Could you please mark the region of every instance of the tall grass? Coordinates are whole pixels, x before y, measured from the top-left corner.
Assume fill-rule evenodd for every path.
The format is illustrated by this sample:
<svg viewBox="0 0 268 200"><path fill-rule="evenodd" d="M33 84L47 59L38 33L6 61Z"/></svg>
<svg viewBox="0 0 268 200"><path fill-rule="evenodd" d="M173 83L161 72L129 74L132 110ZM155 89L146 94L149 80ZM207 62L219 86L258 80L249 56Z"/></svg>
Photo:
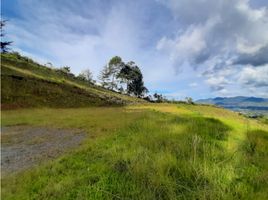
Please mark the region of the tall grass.
<svg viewBox="0 0 268 200"><path fill-rule="evenodd" d="M180 116L152 111L143 111L139 118L121 127L113 130L113 134L89 141L79 150L41 167L2 180L2 194L5 199L214 199L265 199L267 195L267 163L268 133L264 131L248 131L248 137L239 147L236 153L231 153L226 147L225 143L228 143L232 129L218 119L186 114ZM130 117L125 114L125 118Z"/></svg>

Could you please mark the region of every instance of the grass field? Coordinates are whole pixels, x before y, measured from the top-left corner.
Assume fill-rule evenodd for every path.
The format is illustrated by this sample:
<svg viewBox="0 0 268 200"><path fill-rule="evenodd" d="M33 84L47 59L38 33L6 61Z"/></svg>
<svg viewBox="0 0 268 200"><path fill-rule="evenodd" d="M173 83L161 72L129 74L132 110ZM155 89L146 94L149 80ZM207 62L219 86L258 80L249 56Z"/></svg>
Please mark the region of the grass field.
<svg viewBox="0 0 268 200"><path fill-rule="evenodd" d="M58 158L26 171L2 178L2 199L9 199L214 199L268 199L268 126L260 121L247 119L233 112L211 106L159 104L135 105L134 106L105 108L101 107L62 109L45 108L41 109L25 109L6 111L2 111L2 126L22 125L27 126L64 128L68 129L77 128L85 131L87 136L82 145L76 149Z"/></svg>

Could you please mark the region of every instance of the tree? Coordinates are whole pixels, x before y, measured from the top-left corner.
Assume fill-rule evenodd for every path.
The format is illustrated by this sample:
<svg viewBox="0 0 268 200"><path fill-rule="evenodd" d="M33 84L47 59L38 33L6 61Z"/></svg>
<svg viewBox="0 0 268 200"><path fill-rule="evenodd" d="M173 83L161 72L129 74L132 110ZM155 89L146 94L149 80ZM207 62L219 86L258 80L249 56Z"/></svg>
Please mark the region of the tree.
<svg viewBox="0 0 268 200"><path fill-rule="evenodd" d="M69 66L64 66L58 69L55 69L55 71L61 74L70 78L75 78L75 76L72 72L71 74L71 70Z"/></svg>
<svg viewBox="0 0 268 200"><path fill-rule="evenodd" d="M190 104L194 104L193 99L190 97L186 97L185 99L186 103Z"/></svg>
<svg viewBox="0 0 268 200"><path fill-rule="evenodd" d="M110 60L108 64L104 67L99 76L99 78L101 81L103 87L113 90L116 90L122 93L126 90L128 94L134 95L138 97L140 97L144 96L144 94L148 92L148 89L144 86L143 77L143 76L138 66L132 61L131 61L126 64L124 63L120 57L116 56Z"/></svg>
<svg viewBox="0 0 268 200"><path fill-rule="evenodd" d="M92 72L88 69L84 70L78 75L78 79L79 77L82 81L83 80L90 82L93 82L93 76Z"/></svg>
<svg viewBox="0 0 268 200"><path fill-rule="evenodd" d="M121 58L117 56L116 56L112 58L107 65L105 65L99 76L99 80L100 79L103 86L111 90L118 90L120 81L119 83L118 77L117 79L119 73L124 65Z"/></svg>
<svg viewBox="0 0 268 200"><path fill-rule="evenodd" d="M103 69L100 73L99 77L98 77L101 82L102 86L108 89L114 88L110 86L112 85L111 84L110 75L111 73L108 65L105 65L103 68Z"/></svg>
<svg viewBox="0 0 268 200"><path fill-rule="evenodd" d="M117 79L121 80L120 81L120 85L123 89L123 91L127 91L129 94L128 87L130 83L133 79L135 76L134 72L133 74L133 69L135 65L135 63L131 61L132 62L129 62L122 67L120 71L117 75Z"/></svg>
<svg viewBox="0 0 268 200"><path fill-rule="evenodd" d="M3 38L5 35L4 31L4 27L6 24L7 20L1 20L0 23L1 34L0 32L1 40L1 53L7 53L9 49L10 44L11 46L12 41L4 41Z"/></svg>
<svg viewBox="0 0 268 200"><path fill-rule="evenodd" d="M155 98L156 102L163 102L164 100L164 98L162 94L154 93L153 97Z"/></svg>
<svg viewBox="0 0 268 200"><path fill-rule="evenodd" d="M138 66L132 61L123 66L117 77L121 79L121 83L126 83L127 87L127 92L128 94L132 94L138 97L141 97L148 92L148 89L144 86L143 77L143 76Z"/></svg>
<svg viewBox="0 0 268 200"><path fill-rule="evenodd" d="M60 68L61 71L67 74L71 72L70 67L68 66L64 66Z"/></svg>

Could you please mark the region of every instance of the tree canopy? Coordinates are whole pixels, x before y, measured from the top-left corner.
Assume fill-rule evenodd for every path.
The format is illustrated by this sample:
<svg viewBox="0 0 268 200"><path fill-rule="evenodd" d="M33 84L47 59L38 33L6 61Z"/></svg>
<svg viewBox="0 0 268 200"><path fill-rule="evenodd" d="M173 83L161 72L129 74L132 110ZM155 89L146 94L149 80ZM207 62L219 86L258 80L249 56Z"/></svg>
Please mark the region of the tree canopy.
<svg viewBox="0 0 268 200"><path fill-rule="evenodd" d="M120 57L116 56L115 55L103 69L100 74L99 78L101 81L103 86L109 89L119 91L123 93L127 93L134 96L141 97L146 93L148 92L147 88L144 86L143 77L143 76L139 68L135 63L136 62L131 61L126 64L124 63Z"/></svg>

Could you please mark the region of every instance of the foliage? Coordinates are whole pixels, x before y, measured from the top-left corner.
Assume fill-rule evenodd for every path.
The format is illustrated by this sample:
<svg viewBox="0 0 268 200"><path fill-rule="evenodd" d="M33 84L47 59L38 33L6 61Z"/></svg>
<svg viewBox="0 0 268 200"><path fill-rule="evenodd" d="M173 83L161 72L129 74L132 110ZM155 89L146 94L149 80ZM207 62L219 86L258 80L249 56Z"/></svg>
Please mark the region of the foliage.
<svg viewBox="0 0 268 200"><path fill-rule="evenodd" d="M100 75L99 78L101 80L102 86L111 90L113 90L118 91L122 93L127 92L125 93L139 97L141 97L145 95L148 91L144 84L143 80L143 76L138 66L132 61L125 64L120 57L116 56L109 61L108 65L104 66L103 70L102 70Z"/></svg>
<svg viewBox="0 0 268 200"><path fill-rule="evenodd" d="M154 97L156 102L158 103L162 102L166 102L167 100L162 94L154 93L153 96Z"/></svg>
<svg viewBox="0 0 268 200"><path fill-rule="evenodd" d="M1 53L6 53L10 50L9 47L12 43L12 41L4 41L3 39L5 35L4 31L4 27L6 24L7 20L1 20L0 23L0 29L1 33L0 31L1 42L0 47L1 45Z"/></svg>
<svg viewBox="0 0 268 200"><path fill-rule="evenodd" d="M78 78L84 81L90 82L90 83L94 82L93 79L93 75L91 71L89 70L91 69L85 69L87 70L83 70L78 76Z"/></svg>
<svg viewBox="0 0 268 200"><path fill-rule="evenodd" d="M190 104L194 104L193 99L190 97L186 97L185 99L186 103Z"/></svg>
<svg viewBox="0 0 268 200"><path fill-rule="evenodd" d="M68 66L64 66L60 68L61 71L67 74L71 72L70 67Z"/></svg>
<svg viewBox="0 0 268 200"><path fill-rule="evenodd" d="M144 96L144 94L148 93L148 89L144 86L143 77L143 76L138 66L132 61L124 65L117 77L120 79L121 79L121 83L126 83L127 87L127 92L128 94L132 94L135 96L140 97Z"/></svg>
<svg viewBox="0 0 268 200"><path fill-rule="evenodd" d="M107 66L106 64L100 74L99 78L101 81L102 85L106 88L110 89L111 90L118 90L118 83L117 76L124 64L121 58L117 56L114 56L109 62Z"/></svg>

